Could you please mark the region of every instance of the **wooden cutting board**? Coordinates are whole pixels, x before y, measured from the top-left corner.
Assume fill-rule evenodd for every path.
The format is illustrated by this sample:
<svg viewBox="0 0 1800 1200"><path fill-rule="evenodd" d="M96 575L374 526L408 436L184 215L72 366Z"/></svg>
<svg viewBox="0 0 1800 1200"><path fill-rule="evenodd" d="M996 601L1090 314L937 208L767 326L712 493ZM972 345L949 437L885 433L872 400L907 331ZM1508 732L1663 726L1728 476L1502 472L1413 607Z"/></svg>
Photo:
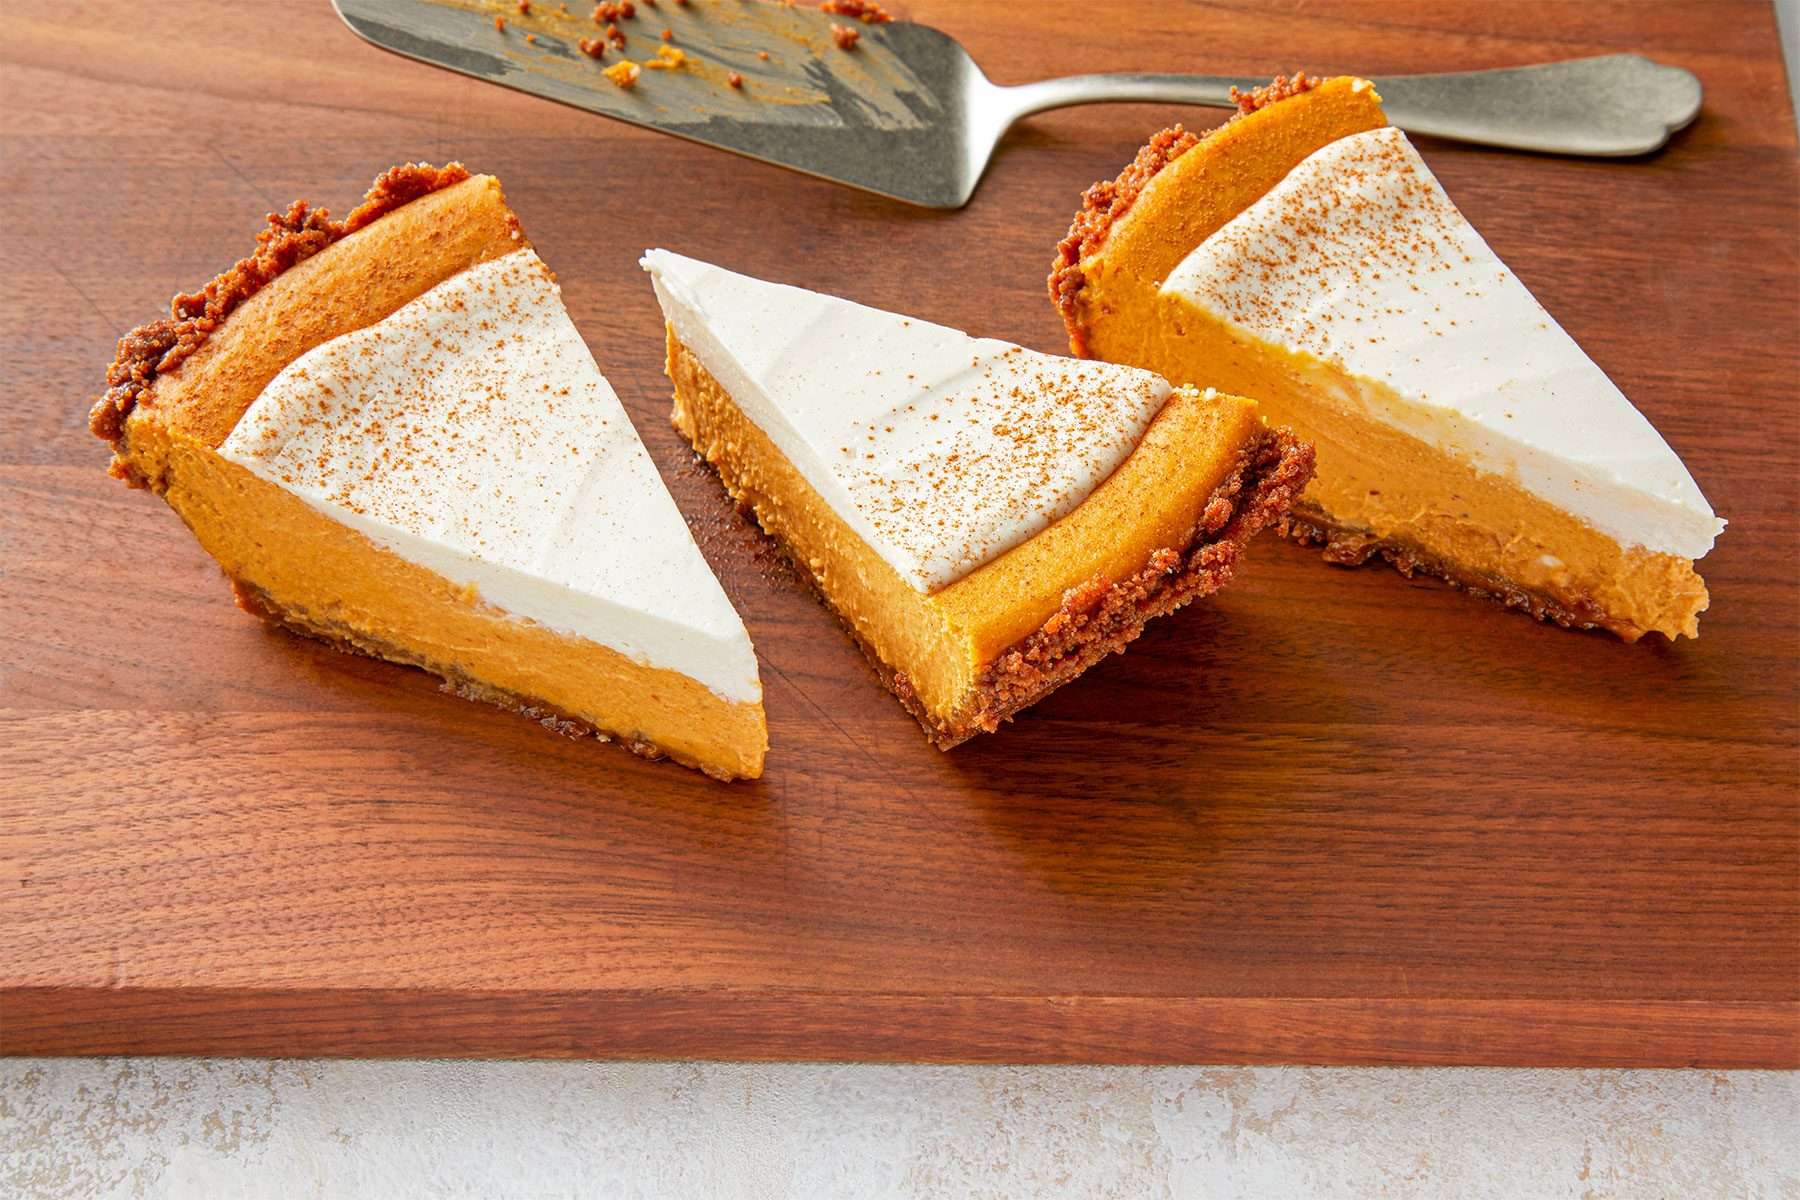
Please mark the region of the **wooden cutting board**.
<svg viewBox="0 0 1800 1200"><path fill-rule="evenodd" d="M928 0L893 6L957 35L1000 83L1084 70L1397 72L1495 66L1634 49L1697 71L1708 107L1659 157L1587 163L1419 142L1451 194L1502 255L1679 450L1730 527L1703 568L1714 598L1698 642L1640 644L1563 631L1386 569L1343 570L1268 536L1227 592L1152 627L1140 641L993 736L939 754L669 428L657 309L635 258L654 245L1051 351L1064 343L1042 281L1083 186L1114 173L1159 126L1220 121L1217 110L1124 106L1048 114L1016 134L965 212L921 212L408 63L359 43L321 2L67 7L18 1L0 11L0 375L4 380L0 586L0 1051L22 1052L1793 1066L1800 1062L1800 542L1796 539L1800 283L1795 128L1768 4L983 4ZM111 482L83 417L119 334L245 251L265 212L303 196L344 209L383 166L420 158L498 174L758 645L773 744L764 780L727 786L441 694L428 677L265 630L233 607L222 576L160 501Z"/></svg>

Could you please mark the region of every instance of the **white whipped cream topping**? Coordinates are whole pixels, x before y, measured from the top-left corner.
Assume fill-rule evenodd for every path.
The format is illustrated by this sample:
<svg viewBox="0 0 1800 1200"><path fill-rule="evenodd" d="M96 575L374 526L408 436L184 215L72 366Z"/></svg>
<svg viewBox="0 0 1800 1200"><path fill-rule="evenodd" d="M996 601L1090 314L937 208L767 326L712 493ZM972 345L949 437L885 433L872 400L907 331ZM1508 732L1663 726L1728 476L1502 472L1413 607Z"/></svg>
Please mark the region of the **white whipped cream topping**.
<svg viewBox="0 0 1800 1200"><path fill-rule="evenodd" d="M638 662L688 675L729 701L756 702L761 694L754 651L743 624L705 561L621 405L565 311L555 279L533 251L526 249L468 268L373 325L330 340L291 363L259 395L221 448L222 454L409 561L477 591L483 600L521 618L616 649Z"/></svg>
<svg viewBox="0 0 1800 1200"><path fill-rule="evenodd" d="M1704 556L1723 527L1681 461L1647 420L1549 315L1458 211L1400 130L1384 128L1340 139L1314 152L1274 188L1190 253L1162 287L1263 340L1313 356L1354 376L1383 382L1406 403L1397 405L1368 390L1357 399L1374 417L1514 481L1622 543L1691 559Z"/></svg>
<svg viewBox="0 0 1800 1200"><path fill-rule="evenodd" d="M917 591L938 592L1035 535L1079 505L1131 453L1172 390L1159 375L1111 364L1055 357L821 294L755 279L663 250L649 250L642 260L674 332L826 502Z"/></svg>

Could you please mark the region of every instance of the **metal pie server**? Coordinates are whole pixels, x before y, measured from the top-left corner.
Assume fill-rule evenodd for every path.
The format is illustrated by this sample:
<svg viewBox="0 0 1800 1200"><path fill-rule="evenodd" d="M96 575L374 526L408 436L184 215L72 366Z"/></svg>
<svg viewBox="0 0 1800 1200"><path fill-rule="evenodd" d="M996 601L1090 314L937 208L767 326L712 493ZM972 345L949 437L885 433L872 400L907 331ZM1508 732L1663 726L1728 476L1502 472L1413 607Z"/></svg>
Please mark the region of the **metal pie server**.
<svg viewBox="0 0 1800 1200"><path fill-rule="evenodd" d="M1038 111L1078 104L1121 101L1229 105L1231 88L1250 89L1268 78L1138 74L1086 75L1002 88L990 82L956 40L931 27L907 22L871 24L810 9L748 0L635 0L633 17L612 9L612 41L589 0L528 0L332 0L340 16L361 37L392 52L604 115L926 207L957 208L968 202L1001 136L1015 122ZM1653 152L1698 114L1703 90L1693 73L1634 55L1613 55L1517 68L1375 79L1390 122L1408 131L1520 150L1584 156L1626 156Z"/></svg>

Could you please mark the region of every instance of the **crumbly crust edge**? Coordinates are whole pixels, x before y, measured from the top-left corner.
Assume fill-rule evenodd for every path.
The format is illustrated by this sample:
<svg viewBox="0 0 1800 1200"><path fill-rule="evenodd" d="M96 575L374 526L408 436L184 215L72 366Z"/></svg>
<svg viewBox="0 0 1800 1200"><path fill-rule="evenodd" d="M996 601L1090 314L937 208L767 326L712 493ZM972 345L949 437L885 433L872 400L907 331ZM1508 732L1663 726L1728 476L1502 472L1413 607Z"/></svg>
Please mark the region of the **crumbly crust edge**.
<svg viewBox="0 0 1800 1200"><path fill-rule="evenodd" d="M1280 522L1313 477L1314 449L1283 426L1248 442L1232 472L1208 499L1200 523L1182 550L1167 548L1154 552L1143 569L1117 584L1100 575L1066 592L1059 608L1038 629L995 657L977 681L972 715L954 723L939 722L923 705L904 673L885 662L852 623L838 612L785 539L763 532L796 576L858 645L882 681L940 750L948 750L998 726L1136 639L1147 623L1227 585L1249 539L1263 528ZM756 513L720 476L741 511L754 522ZM716 464L699 460L717 473Z"/></svg>
<svg viewBox="0 0 1800 1200"><path fill-rule="evenodd" d="M1614 618L1595 601L1583 599L1570 603L1518 585L1471 573L1404 543L1337 526L1315 512L1290 512L1280 523L1279 533L1306 545L1321 545L1324 560L1342 566L1357 567L1378 556L1408 579L1415 574L1429 575L1469 595L1521 610L1540 621L1551 622L1563 628L1587 630L1603 629L1633 644L1652 630Z"/></svg>
<svg viewBox="0 0 1800 1200"><path fill-rule="evenodd" d="M281 608L259 587L234 577L230 578L238 607L273 627L279 627L344 652L420 669L442 680L442 689L463 699L487 703L527 718L554 732L573 739L593 737L603 742L616 742L634 754L652 761L665 758L726 783L742 777L645 740L604 729L543 701L489 685L459 673L423 663L390 644L344 627L301 620Z"/></svg>
<svg viewBox="0 0 1800 1200"><path fill-rule="evenodd" d="M1252 535L1282 519L1311 480L1315 450L1284 427L1263 432L1244 447L1230 475L1213 491L1187 544L1154 551L1140 572L1117 582L1100 575L1066 592L1058 609L1038 629L995 657L976 680L974 708L954 725L940 725L927 717L903 675L895 674L888 683L941 749L948 749L999 725L1137 638L1148 622L1220 589L1230 581Z"/></svg>
<svg viewBox="0 0 1800 1200"><path fill-rule="evenodd" d="M296 199L284 212L267 214L267 227L257 235L257 249L196 291L178 294L171 300L170 317L136 327L121 338L106 378L108 389L89 411L89 429L116 451L111 473L130 482L129 469L116 457L127 416L143 400L159 375L168 373L198 349L230 313L287 270L410 201L471 177L459 162L441 168L419 163L394 165L376 178L362 201L341 221L332 221L329 211Z"/></svg>
<svg viewBox="0 0 1800 1200"><path fill-rule="evenodd" d="M1242 95L1233 87L1231 97L1239 109L1223 124L1198 136L1178 124L1157 132L1115 179L1098 181L1083 192L1081 206L1059 246L1047 283L1052 301L1065 321L1074 353L1088 358L1089 350L1079 312L1079 295L1087 283L1081 261L1105 242L1115 224L1129 212L1152 179L1171 163L1248 115L1316 87L1323 79L1300 72L1291 77L1278 75L1271 83Z"/></svg>

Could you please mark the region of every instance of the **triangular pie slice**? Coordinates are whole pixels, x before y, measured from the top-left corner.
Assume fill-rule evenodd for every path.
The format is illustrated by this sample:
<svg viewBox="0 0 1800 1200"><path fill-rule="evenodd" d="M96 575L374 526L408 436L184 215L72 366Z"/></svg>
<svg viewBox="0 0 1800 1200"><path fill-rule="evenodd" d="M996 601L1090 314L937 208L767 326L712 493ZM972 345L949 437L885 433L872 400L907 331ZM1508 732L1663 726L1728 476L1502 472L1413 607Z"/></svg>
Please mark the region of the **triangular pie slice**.
<svg viewBox="0 0 1800 1200"><path fill-rule="evenodd" d="M1545 311L1454 206L1402 133L1386 125L1375 88L1365 79L1277 81L1242 101L1239 115L1203 138L1173 128L1156 136L1117 180L1090 188L1049 282L1077 353L1158 371L1172 380L1256 396L1269 416L1317 445L1317 477L1294 508L1293 532L1326 543L1328 559L1355 564L1378 552L1406 571L1424 570L1567 626L1604 627L1631 641L1650 631L1693 637L1708 594L1693 565L1723 528L1681 461L1647 420Z"/></svg>
<svg viewBox="0 0 1800 1200"><path fill-rule="evenodd" d="M255 614L344 648L428 669L465 695L511 707L567 733L593 732L727 779L760 775L767 739L756 659L743 624L704 560L625 412L566 313L553 277L528 244L494 179L412 166L389 172L345 223L297 203L262 235L258 252L194 295L176 298L171 318L127 335L92 424L115 448L114 474L162 494L232 579L240 604Z"/></svg>
<svg viewBox="0 0 1800 1200"><path fill-rule="evenodd" d="M758 280L660 249L644 257L666 317L675 424L813 583L935 743L945 749L998 724L1138 636L1145 622L1225 584L1252 533L1280 519L1310 473L1311 451L1286 431L1266 428L1252 401L1170 385L1147 371L1049 356L806 290Z"/></svg>

